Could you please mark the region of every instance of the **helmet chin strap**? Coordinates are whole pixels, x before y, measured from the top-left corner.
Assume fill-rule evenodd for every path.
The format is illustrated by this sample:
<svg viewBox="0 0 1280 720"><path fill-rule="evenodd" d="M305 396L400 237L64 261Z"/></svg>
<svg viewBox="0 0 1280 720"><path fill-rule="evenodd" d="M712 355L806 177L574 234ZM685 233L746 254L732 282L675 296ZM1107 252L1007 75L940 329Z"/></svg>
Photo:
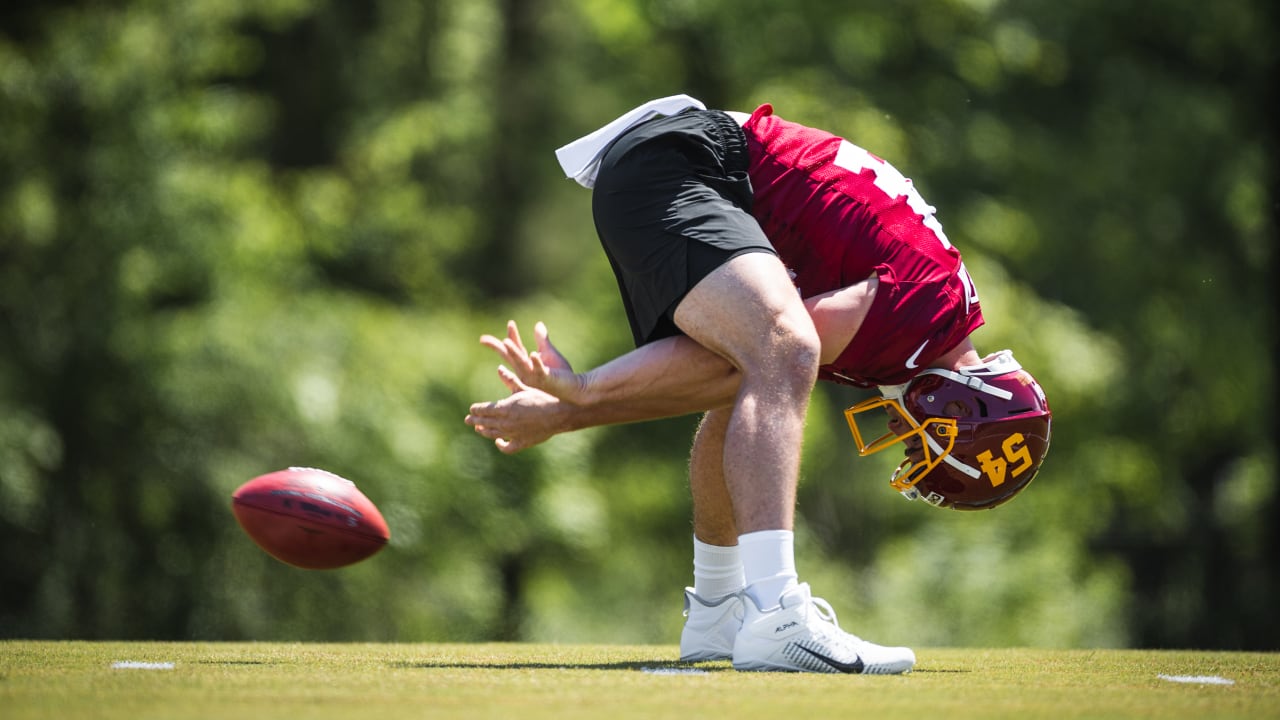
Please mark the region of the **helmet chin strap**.
<svg viewBox="0 0 1280 720"><path fill-rule="evenodd" d="M994 354L988 359L976 365L962 366L955 370L939 368L927 368L915 378L907 383L896 385L885 385L878 388L883 396L900 399L904 396L909 385L921 376L928 374L938 375L977 391L992 395L1003 400L1010 400L1013 396L1012 392L985 382L983 378L993 378L1023 369L1014 357L1011 350L1006 349Z"/></svg>
<svg viewBox="0 0 1280 720"><path fill-rule="evenodd" d="M980 471L966 464L955 458L949 451L946 455L942 455L941 460L961 472L974 479L978 479L981 475ZM925 439L929 444L936 454L944 451L931 436L924 435Z"/></svg>
<svg viewBox="0 0 1280 720"><path fill-rule="evenodd" d="M923 373L940 375L974 390L992 395L1006 401L1011 399L1013 395L1010 391L992 385L984 381L983 378L993 378L1023 369L1014 357L1011 350L1006 349L994 354L979 364L959 367L955 371L939 368L929 368Z"/></svg>
<svg viewBox="0 0 1280 720"><path fill-rule="evenodd" d="M930 369L921 374L932 374L942 376L964 386L977 391L992 395L1006 401L1012 399L1013 395L1010 391L991 385L978 376L965 373L941 369Z"/></svg>

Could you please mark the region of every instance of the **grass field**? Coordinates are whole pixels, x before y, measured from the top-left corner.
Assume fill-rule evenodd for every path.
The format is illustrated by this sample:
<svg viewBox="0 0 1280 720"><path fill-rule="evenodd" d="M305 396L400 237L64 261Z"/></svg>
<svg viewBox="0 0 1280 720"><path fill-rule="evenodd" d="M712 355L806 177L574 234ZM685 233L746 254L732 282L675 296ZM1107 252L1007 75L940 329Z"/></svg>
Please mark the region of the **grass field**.
<svg viewBox="0 0 1280 720"><path fill-rule="evenodd" d="M32 718L286 718L515 718L532 720L724 717L781 720L838 717L885 718L1280 718L1280 653L928 649L918 650L917 670L906 676L829 676L734 672L728 663L675 664L676 648L664 646L186 643L0 641L0 719L13 720Z"/></svg>

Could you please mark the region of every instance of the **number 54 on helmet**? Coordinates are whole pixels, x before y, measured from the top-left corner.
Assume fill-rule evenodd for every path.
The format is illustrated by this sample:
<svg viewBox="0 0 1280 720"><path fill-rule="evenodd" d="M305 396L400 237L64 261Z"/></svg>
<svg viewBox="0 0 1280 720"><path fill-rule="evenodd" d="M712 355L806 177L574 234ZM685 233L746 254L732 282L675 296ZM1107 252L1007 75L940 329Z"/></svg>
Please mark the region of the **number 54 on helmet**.
<svg viewBox="0 0 1280 720"><path fill-rule="evenodd" d="M906 446L906 458L891 475L890 485L909 499L920 499L937 507L968 510L991 509L1011 500L1034 479L1047 453L1051 434L1051 413L1045 394L1034 378L1014 359L1011 351L1007 350L988 356L980 365L961 367L956 372L931 367L904 385L880 386L882 397L866 400L844 411L862 457L902 443ZM867 442L858 422L868 420L862 414L882 407L889 415L889 432Z"/></svg>

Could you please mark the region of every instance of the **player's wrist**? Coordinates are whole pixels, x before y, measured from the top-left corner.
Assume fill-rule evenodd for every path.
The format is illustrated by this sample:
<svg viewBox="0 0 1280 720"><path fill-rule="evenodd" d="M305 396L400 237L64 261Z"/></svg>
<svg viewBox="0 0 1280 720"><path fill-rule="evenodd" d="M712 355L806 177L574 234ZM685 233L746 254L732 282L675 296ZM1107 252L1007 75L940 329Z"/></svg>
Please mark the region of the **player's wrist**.
<svg viewBox="0 0 1280 720"><path fill-rule="evenodd" d="M601 404L605 399L605 391L594 371L573 374L572 380L567 383L567 391L560 399L577 412L588 410Z"/></svg>

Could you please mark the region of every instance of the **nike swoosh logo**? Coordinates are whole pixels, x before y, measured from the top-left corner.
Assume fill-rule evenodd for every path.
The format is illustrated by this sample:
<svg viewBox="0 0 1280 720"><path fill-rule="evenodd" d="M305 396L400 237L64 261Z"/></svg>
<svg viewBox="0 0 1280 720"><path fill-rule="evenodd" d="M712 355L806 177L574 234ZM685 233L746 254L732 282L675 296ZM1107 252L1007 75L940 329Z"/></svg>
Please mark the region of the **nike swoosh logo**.
<svg viewBox="0 0 1280 720"><path fill-rule="evenodd" d="M924 348L928 345L929 341L927 339L907 360L905 364L906 368L910 369L914 369L918 367L917 361Z"/></svg>
<svg viewBox="0 0 1280 720"><path fill-rule="evenodd" d="M795 646L804 651L813 657L825 663L837 671L848 674L861 674L865 666L860 656L852 663L841 662L813 650L803 645L798 644Z"/></svg>

